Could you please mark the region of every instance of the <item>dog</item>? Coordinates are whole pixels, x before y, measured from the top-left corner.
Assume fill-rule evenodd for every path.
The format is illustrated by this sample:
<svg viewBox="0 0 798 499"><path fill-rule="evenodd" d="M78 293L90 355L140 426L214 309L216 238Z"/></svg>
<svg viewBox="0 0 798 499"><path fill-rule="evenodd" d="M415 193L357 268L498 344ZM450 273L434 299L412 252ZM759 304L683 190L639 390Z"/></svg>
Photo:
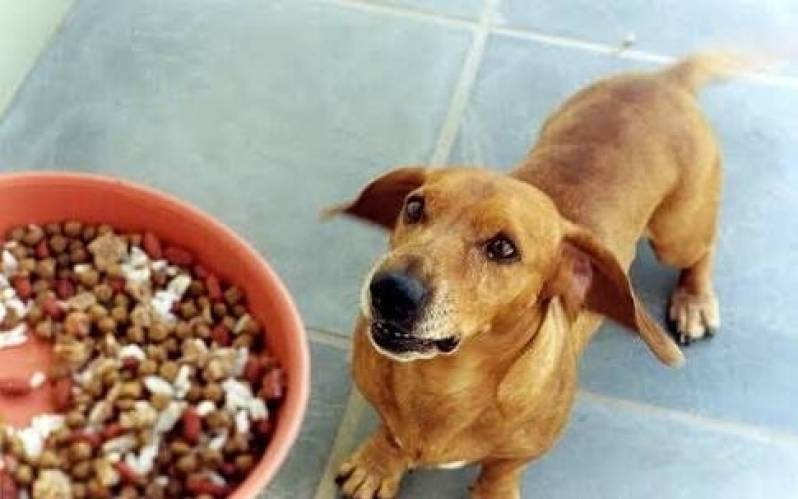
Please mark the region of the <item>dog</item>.
<svg viewBox="0 0 798 499"><path fill-rule="evenodd" d="M694 96L703 85L724 75L718 56L695 55L657 72L624 74L595 83L571 97L542 126L537 144L509 175L478 168L398 168L370 182L354 200L328 210L328 215L345 214L390 230L390 248L369 273L362 291L362 308L353 335L353 375L357 388L379 413L381 425L340 467L337 480L343 495L360 499L395 497L403 474L411 469L478 464L481 470L470 490L473 498L519 498L521 475L527 463L552 448L567 423L577 388L579 358L605 316L637 333L658 360L674 368L685 362L680 348L643 307L629 283L628 272L639 238L648 237L659 260L681 270L668 308L677 340L683 345L709 335L719 327L719 308L711 277L722 175L721 154L714 134Z"/></svg>

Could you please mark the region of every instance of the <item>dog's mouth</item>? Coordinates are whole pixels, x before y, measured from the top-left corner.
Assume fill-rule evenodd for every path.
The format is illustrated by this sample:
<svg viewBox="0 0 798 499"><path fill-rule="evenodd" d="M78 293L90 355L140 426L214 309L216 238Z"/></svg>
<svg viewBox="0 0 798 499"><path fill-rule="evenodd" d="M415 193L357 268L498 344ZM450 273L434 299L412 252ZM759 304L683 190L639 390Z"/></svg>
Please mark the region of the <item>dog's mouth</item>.
<svg viewBox="0 0 798 499"><path fill-rule="evenodd" d="M447 354L453 353L460 344L460 334L437 339L431 339L419 338L415 336L405 328L387 321L376 320L371 323L371 338L376 346L387 353L399 356L406 354L421 354L428 357L438 353Z"/></svg>

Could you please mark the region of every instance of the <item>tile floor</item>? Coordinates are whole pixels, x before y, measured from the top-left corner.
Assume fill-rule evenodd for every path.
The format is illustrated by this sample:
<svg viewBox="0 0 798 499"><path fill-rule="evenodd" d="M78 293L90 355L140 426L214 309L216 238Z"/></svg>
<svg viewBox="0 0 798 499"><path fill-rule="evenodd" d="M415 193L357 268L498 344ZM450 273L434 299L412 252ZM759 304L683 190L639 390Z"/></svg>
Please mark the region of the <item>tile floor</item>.
<svg viewBox="0 0 798 499"><path fill-rule="evenodd" d="M779 48L787 61L763 75L708 89L701 99L724 147L727 171L717 270L724 325L717 339L689 348L686 368L674 372L655 365L637 341L607 325L591 346L582 365L582 391L570 425L558 447L526 472L523 496L553 498L798 498L798 308L791 292L798 288L798 151L798 4L792 0L658 1L644 8L637 2L490 0L273 0L147 0L116 2L79 0L0 120L0 170L67 169L108 173L143 182L185 198L221 218L267 255L294 293L311 332L314 373L313 394L303 434L284 468L263 496L279 498L332 497L333 489L324 477L336 459L353 448L374 423L374 415L350 389L346 352L360 278L385 242L378 232L346 222L318 225L319 208L347 197L369 178L394 165L418 162L483 164L503 170L521 158L546 115L570 93L597 77L620 70L657 67L665 56L708 47ZM474 469L413 474L403 486L402 498L463 498ZM662 311L674 274L658 265L643 245L632 275L651 310ZM618 54L625 38L636 45Z"/></svg>

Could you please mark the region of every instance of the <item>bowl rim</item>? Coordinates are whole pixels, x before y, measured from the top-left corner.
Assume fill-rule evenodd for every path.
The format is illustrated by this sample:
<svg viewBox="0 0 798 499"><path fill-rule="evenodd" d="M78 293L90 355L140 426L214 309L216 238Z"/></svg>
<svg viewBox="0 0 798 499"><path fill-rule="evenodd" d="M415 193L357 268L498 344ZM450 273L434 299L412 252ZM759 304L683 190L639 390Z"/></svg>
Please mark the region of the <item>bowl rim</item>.
<svg viewBox="0 0 798 499"><path fill-rule="evenodd" d="M69 171L43 170L19 172L0 172L0 182L9 185L28 185L52 182L74 182L94 184L99 188L136 191L147 197L154 198L201 221L209 226L253 257L257 264L275 286L278 306L286 311L287 322L295 337L299 364L294 382L288 392L280 412L295 414L291 419L281 421L280 433L271 440L266 453L259 459L259 465L268 454L271 461L261 470L256 467L232 493L231 498L255 497L269 484L285 460L298 437L306 414L309 399L311 378L310 357L307 333L295 302L283 280L272 268L265 255L260 254L251 244L214 216L175 196L145 185L110 175Z"/></svg>

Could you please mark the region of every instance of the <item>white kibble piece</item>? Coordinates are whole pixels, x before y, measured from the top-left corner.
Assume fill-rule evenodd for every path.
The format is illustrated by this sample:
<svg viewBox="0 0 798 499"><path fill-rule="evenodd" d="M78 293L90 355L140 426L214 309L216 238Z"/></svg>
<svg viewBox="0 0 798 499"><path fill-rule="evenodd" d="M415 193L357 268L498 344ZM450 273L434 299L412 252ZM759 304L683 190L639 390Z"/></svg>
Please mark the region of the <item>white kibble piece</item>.
<svg viewBox="0 0 798 499"><path fill-rule="evenodd" d="M150 301L150 306L157 319L164 323L171 324L176 322L176 317L171 312L174 303L178 301L178 297L169 291L157 291Z"/></svg>
<svg viewBox="0 0 798 499"><path fill-rule="evenodd" d="M191 283L191 279L188 275L184 274L180 274L175 277L169 282L167 286L167 290L171 293L176 296L178 300L181 299L189 287Z"/></svg>
<svg viewBox="0 0 798 499"><path fill-rule="evenodd" d="M205 417L212 412L216 410L216 406L214 402L207 400L203 400L196 406L197 414L201 417Z"/></svg>
<svg viewBox="0 0 798 499"><path fill-rule="evenodd" d="M264 401L260 397L255 397L250 403L248 408L250 416L253 421L258 421L263 420L268 418L268 409Z"/></svg>
<svg viewBox="0 0 798 499"><path fill-rule="evenodd" d="M166 487L167 486L169 482L169 478L168 477L163 475L158 475L154 480L157 486L158 485L162 487Z"/></svg>
<svg viewBox="0 0 798 499"><path fill-rule="evenodd" d="M40 387L47 381L47 377L44 373L40 371L36 371L31 375L30 382L30 386L35 389Z"/></svg>
<svg viewBox="0 0 798 499"><path fill-rule="evenodd" d="M175 394L174 389L170 383L162 377L155 375L151 375L144 377L143 382L146 388L153 394L162 395L170 397L174 397Z"/></svg>
<svg viewBox="0 0 798 499"><path fill-rule="evenodd" d="M228 434L226 430L224 431L209 441L208 446L211 450L221 451L227 443L228 438Z"/></svg>
<svg viewBox="0 0 798 499"><path fill-rule="evenodd" d="M102 446L102 450L104 454L112 454L110 453L122 454L131 451L137 447L137 440L133 434L126 434L107 441Z"/></svg>
<svg viewBox="0 0 798 499"><path fill-rule="evenodd" d="M159 272L164 271L166 270L168 266L168 262L165 260L156 260L151 262L150 266L153 271Z"/></svg>
<svg viewBox="0 0 798 499"><path fill-rule="evenodd" d="M172 401L159 415L154 427L155 433L165 433L171 431L182 416L183 412L188 405L184 402L180 402Z"/></svg>
<svg viewBox="0 0 798 499"><path fill-rule="evenodd" d="M0 303L0 322L2 322L4 320L7 313L5 305L1 302Z"/></svg>
<svg viewBox="0 0 798 499"><path fill-rule="evenodd" d="M249 314L244 314L239 318L234 327L232 331L236 334L242 332L247 325L252 319Z"/></svg>
<svg viewBox="0 0 798 499"><path fill-rule="evenodd" d="M142 361L146 359L146 354L142 348L138 345L134 344L130 344L122 347L119 351L118 357L121 359L129 358L133 358L137 360Z"/></svg>
<svg viewBox="0 0 798 499"><path fill-rule="evenodd" d="M92 270L92 266L84 263L85 264L78 264L74 265L73 269L74 273L79 275L88 272Z"/></svg>
<svg viewBox="0 0 798 499"><path fill-rule="evenodd" d="M10 276L14 274L17 270L19 265L17 259L13 255L8 249L4 249L2 253L2 266L3 272L6 276Z"/></svg>
<svg viewBox="0 0 798 499"><path fill-rule="evenodd" d="M219 474L211 471L207 473L207 476L210 481L217 485L223 486L227 483L225 479Z"/></svg>
<svg viewBox="0 0 798 499"><path fill-rule="evenodd" d="M0 349L14 347L25 343L28 339L26 332L26 326L24 323L20 323L15 327L7 331L0 332Z"/></svg>
<svg viewBox="0 0 798 499"><path fill-rule="evenodd" d="M249 358L249 348L240 348L236 350L235 355L233 359L232 372L233 376L238 377L242 376Z"/></svg>
<svg viewBox="0 0 798 499"><path fill-rule="evenodd" d="M249 384L230 378L229 378L222 383L222 387L225 392L225 406L229 411L233 412L239 409L245 409L249 407L250 401L254 398Z"/></svg>
<svg viewBox="0 0 798 499"><path fill-rule="evenodd" d="M145 266L149 264L150 260L147 254L140 247L132 246L128 258L128 263L136 267L140 267Z"/></svg>
<svg viewBox="0 0 798 499"><path fill-rule="evenodd" d="M173 385L175 394L178 399L184 399L191 387L190 378L192 371L190 366L183 364L179 369Z"/></svg>
<svg viewBox="0 0 798 499"><path fill-rule="evenodd" d="M240 410L236 412L235 419L236 432L240 434L248 434L250 429L250 423L247 411L245 410Z"/></svg>

